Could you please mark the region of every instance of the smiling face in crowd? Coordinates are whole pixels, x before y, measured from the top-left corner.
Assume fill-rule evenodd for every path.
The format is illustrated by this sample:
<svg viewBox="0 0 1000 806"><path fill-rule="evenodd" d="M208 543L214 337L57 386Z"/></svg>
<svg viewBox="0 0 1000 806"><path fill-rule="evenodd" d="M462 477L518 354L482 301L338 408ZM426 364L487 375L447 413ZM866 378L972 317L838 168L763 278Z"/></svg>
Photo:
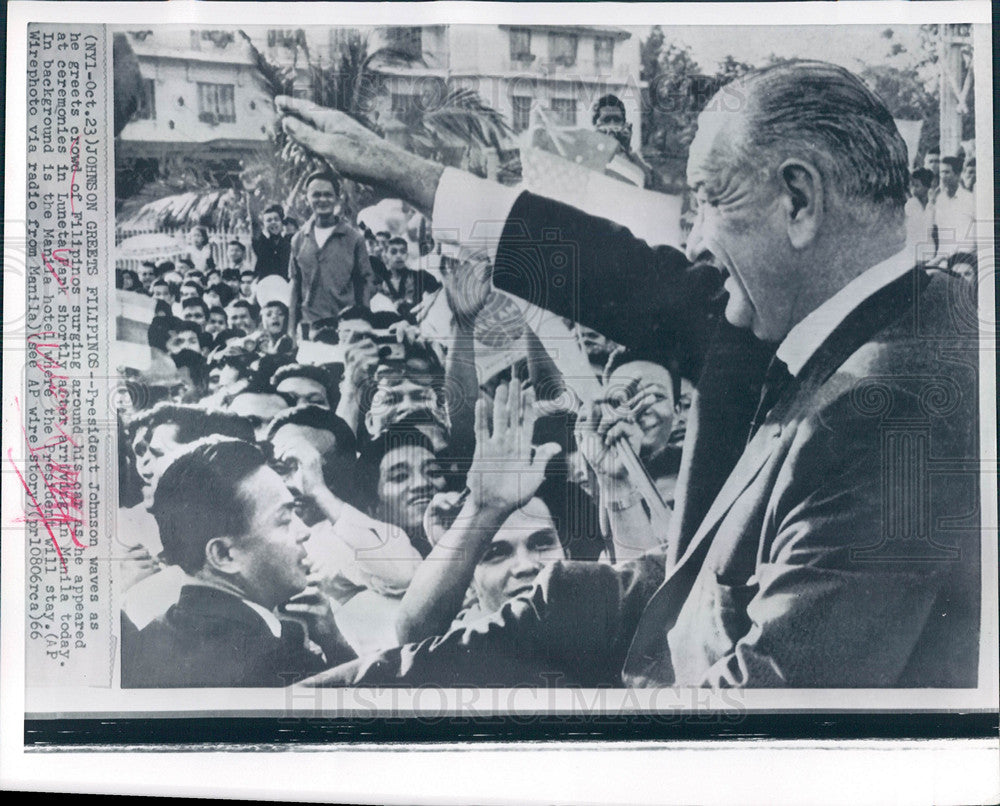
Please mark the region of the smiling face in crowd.
<svg viewBox="0 0 1000 806"><path fill-rule="evenodd" d="M234 306L229 309L228 315L229 323L231 328L243 330L245 334L251 333L254 329L254 323L248 308L241 306Z"/></svg>
<svg viewBox="0 0 1000 806"><path fill-rule="evenodd" d="M281 215L274 211L263 213L262 220L263 230L270 236L274 237L281 234L283 225Z"/></svg>
<svg viewBox="0 0 1000 806"><path fill-rule="evenodd" d="M673 426L675 411L673 395L673 380L668 370L660 365L650 361L633 361L622 365L611 374L608 381L609 389L622 391L624 396L631 397L641 384L646 385L647 394L655 401L643 410L637 421L642 431L641 455L646 456L654 456L668 446Z"/></svg>
<svg viewBox="0 0 1000 806"><path fill-rule="evenodd" d="M204 309L200 306L193 306L184 308L183 313L183 320L193 322L204 329L206 324L206 317Z"/></svg>
<svg viewBox="0 0 1000 806"><path fill-rule="evenodd" d="M307 190L307 200L309 205L316 217L316 223L323 227L332 226L336 220L338 200L334 186L331 182L325 179L313 179L309 184Z"/></svg>
<svg viewBox="0 0 1000 806"><path fill-rule="evenodd" d="M377 516L387 522L400 527L410 536L422 533L424 513L434 494L444 491L446 483L436 456L425 447L410 445L395 448L387 452L380 462L377 492L378 497Z"/></svg>
<svg viewBox="0 0 1000 806"><path fill-rule="evenodd" d="M483 612L493 612L499 609L506 600L531 590L540 571L547 565L565 557L551 514L541 498L533 498L525 506L511 514L500 528L477 565L474 574L474 586Z"/></svg>

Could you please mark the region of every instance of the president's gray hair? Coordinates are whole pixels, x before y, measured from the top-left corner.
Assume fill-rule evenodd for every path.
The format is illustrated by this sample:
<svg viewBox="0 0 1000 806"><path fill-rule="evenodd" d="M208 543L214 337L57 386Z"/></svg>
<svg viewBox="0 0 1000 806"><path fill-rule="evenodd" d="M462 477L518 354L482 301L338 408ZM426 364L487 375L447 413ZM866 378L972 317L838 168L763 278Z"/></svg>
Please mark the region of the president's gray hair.
<svg viewBox="0 0 1000 806"><path fill-rule="evenodd" d="M901 214L907 199L909 179L907 149L892 116L881 99L850 71L832 64L812 61L795 61L780 64L748 74L744 80L747 103L742 143L735 144L744 161L759 164L762 155L782 159L798 155L813 163L824 180L846 200L874 212Z"/></svg>

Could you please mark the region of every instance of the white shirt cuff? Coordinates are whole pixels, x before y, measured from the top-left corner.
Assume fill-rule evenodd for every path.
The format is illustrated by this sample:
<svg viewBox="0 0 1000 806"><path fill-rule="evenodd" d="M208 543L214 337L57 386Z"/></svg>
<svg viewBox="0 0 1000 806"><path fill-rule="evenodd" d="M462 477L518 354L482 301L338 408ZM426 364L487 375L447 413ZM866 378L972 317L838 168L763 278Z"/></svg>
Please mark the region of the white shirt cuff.
<svg viewBox="0 0 1000 806"><path fill-rule="evenodd" d="M506 221L521 190L505 186L492 181L479 178L470 173L451 168L444 168L435 196L432 218L432 232L436 242L470 248L477 251L485 249L491 261L495 259L498 243Z"/></svg>

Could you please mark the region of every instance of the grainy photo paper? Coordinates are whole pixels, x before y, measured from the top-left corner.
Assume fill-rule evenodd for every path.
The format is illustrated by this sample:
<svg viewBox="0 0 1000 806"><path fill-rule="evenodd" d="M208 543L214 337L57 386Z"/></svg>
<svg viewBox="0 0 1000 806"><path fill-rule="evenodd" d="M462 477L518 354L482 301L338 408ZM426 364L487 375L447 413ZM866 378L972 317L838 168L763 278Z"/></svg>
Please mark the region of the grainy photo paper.
<svg viewBox="0 0 1000 806"><path fill-rule="evenodd" d="M8 40L3 492L3 720L9 779L43 788L39 762L64 746L87 751L297 748L239 725L338 726L308 746L363 764L328 789L330 770L275 788L243 757L221 760L261 797L456 798L469 784L430 774L417 793L357 774L386 741L416 742L580 740L590 719L623 719L654 745L707 722L713 736L748 735L771 714L986 715L997 710L997 501L991 28L988 3L712 6L587 4L10 4ZM184 792L199 783L133 775L159 760L139 755L117 789L112 775L47 786L92 791ZM616 800L715 801L724 791L666 793L641 780ZM522 789L508 779L510 798L615 800L605 789ZM983 773L943 797L978 802L997 784ZM202 794L251 794L206 778ZM306 761L294 751L278 759L288 769Z"/></svg>

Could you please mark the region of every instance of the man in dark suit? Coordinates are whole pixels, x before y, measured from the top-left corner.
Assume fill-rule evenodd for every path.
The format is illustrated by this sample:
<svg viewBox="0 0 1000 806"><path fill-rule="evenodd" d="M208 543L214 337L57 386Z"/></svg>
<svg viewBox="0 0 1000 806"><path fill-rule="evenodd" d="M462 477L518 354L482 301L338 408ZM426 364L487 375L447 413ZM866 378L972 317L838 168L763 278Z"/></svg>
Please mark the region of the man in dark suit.
<svg viewBox="0 0 1000 806"><path fill-rule="evenodd" d="M651 599L643 580L663 562L654 558L616 568L559 563L543 574L532 594L512 600L486 622L333 671L318 684L446 682L485 685L544 684L551 672L580 685L803 687L975 687L979 668L980 551L978 438L977 327L966 289L949 277L928 278L905 251L906 148L885 106L853 74L832 65L807 62L772 67L744 79L740 110L710 101L690 150L687 177L700 205L687 250L691 260L707 253L726 274L725 326L708 346L699 389L712 391L726 451L745 443L729 476L715 482L690 465L678 483L680 499L701 489L700 510L673 542L664 580ZM492 284L557 312L579 307L579 320L621 342L626 328L661 328L658 340L695 338L707 300L692 269L674 250L652 250L620 228L524 193L511 201L505 218L484 210L480 197L462 197L497 236ZM358 177L393 182L415 202L438 212L449 189L468 182L416 161L384 170L344 152L344 122L296 110L306 120L286 119L286 131ZM737 441L734 413L721 400L733 375L717 363L715 350L741 357L740 332L775 346L754 415ZM711 418L689 432L685 448L712 442ZM577 250L578 264L551 257L553 240ZM657 320L666 306L678 314L673 321ZM557 235L536 239L534 227Z"/></svg>
<svg viewBox="0 0 1000 806"><path fill-rule="evenodd" d="M250 443L215 437L200 441L175 459L160 478L152 510L159 526L165 560L180 567L195 581L182 587L178 601L164 615L138 630L123 617L122 687L282 687L355 656L336 629L328 599L308 585L305 543L310 531L295 513L295 502L278 475L266 465L263 454Z"/></svg>
<svg viewBox="0 0 1000 806"><path fill-rule="evenodd" d="M275 204L267 207L261 215L262 232L252 239L252 248L256 258L255 269L258 280L274 274L288 280L291 236L283 234L283 208L279 205Z"/></svg>

